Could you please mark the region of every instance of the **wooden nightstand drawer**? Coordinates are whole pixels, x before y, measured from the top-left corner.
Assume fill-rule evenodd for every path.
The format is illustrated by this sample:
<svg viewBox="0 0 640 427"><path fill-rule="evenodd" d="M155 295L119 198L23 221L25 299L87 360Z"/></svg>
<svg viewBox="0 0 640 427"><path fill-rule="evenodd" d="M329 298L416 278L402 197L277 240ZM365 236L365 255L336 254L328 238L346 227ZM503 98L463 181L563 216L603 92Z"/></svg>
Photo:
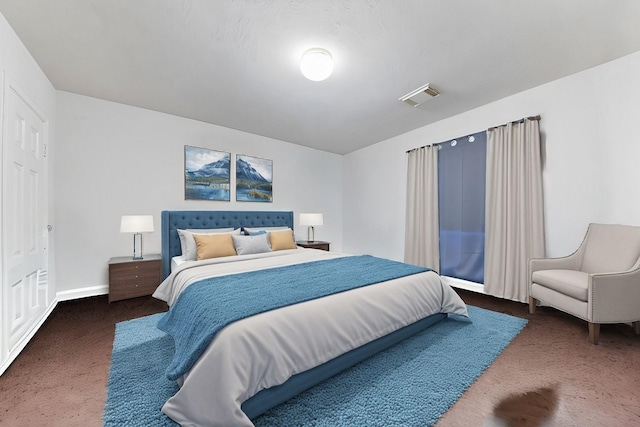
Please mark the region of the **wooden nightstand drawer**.
<svg viewBox="0 0 640 427"><path fill-rule="evenodd" d="M158 272L157 261L150 261L144 266L131 268L130 266L120 265L116 266L115 264L110 265L110 283L117 281L119 282L124 281L130 281L138 279L155 278L158 276Z"/></svg>
<svg viewBox="0 0 640 427"><path fill-rule="evenodd" d="M329 242L321 241L296 241L296 244L301 247L308 248L323 250L328 251L330 250L330 244Z"/></svg>
<svg viewBox="0 0 640 427"><path fill-rule="evenodd" d="M109 262L109 302L130 298L148 295L152 294L160 283L162 276L162 264L160 255L146 255L144 259L140 260L134 260L130 257L118 257L112 258Z"/></svg>
<svg viewBox="0 0 640 427"><path fill-rule="evenodd" d="M124 283L116 285L110 285L109 292L109 302L115 301L143 296L151 295L154 292L158 285L157 281L152 281L150 282Z"/></svg>

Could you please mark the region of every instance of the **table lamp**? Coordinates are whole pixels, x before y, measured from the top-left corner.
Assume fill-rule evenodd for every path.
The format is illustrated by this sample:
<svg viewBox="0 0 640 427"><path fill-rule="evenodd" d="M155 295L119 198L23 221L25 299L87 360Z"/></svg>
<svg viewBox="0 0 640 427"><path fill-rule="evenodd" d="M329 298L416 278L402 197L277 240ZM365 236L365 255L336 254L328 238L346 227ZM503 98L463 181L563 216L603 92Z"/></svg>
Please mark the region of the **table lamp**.
<svg viewBox="0 0 640 427"><path fill-rule="evenodd" d="M302 226L308 226L308 242L314 242L314 227L323 225L323 213L300 213L299 224Z"/></svg>
<svg viewBox="0 0 640 427"><path fill-rule="evenodd" d="M133 243L133 259L143 259L142 250L142 233L149 233L154 231L153 215L122 215L120 233L133 233L134 242Z"/></svg>

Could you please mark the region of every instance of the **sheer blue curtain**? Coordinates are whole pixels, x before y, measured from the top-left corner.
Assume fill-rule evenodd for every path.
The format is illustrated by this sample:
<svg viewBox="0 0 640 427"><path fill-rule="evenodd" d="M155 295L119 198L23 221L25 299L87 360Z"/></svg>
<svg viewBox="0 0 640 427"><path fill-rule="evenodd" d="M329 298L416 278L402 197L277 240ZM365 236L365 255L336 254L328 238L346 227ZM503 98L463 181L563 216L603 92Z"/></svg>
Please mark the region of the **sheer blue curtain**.
<svg viewBox="0 0 640 427"><path fill-rule="evenodd" d="M484 283L485 214L486 145L487 138L485 131L438 144L438 195L440 274L479 283Z"/></svg>

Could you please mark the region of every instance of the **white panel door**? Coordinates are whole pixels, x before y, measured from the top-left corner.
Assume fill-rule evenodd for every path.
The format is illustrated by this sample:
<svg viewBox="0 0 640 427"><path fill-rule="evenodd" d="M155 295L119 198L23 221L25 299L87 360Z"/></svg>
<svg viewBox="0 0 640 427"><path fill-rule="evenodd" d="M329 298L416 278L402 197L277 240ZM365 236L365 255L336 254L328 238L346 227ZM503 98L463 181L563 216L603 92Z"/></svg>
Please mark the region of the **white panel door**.
<svg viewBox="0 0 640 427"><path fill-rule="evenodd" d="M3 177L2 181L3 209L2 219L3 267L2 300L4 317L3 322L3 344L5 356L23 341L25 337L46 312L49 298L48 292L47 223L47 202L46 125L40 117L18 93L15 89L7 84L5 95L3 153Z"/></svg>

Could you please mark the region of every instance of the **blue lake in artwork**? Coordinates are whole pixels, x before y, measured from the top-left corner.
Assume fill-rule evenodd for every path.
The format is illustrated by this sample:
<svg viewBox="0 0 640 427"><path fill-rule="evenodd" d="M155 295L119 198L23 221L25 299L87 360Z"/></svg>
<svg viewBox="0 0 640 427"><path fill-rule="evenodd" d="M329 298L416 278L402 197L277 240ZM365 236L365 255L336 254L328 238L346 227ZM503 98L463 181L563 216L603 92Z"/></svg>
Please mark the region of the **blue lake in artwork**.
<svg viewBox="0 0 640 427"><path fill-rule="evenodd" d="M255 190L244 188L246 189L236 189L236 200L239 201L264 202L272 202L272 191L266 190L258 190L260 194L264 195L264 197L255 197L249 194L250 192Z"/></svg>
<svg viewBox="0 0 640 427"><path fill-rule="evenodd" d="M230 201L230 192L228 184L224 185L224 184L214 187L202 185L191 185L191 183L187 183L185 187L185 199Z"/></svg>

